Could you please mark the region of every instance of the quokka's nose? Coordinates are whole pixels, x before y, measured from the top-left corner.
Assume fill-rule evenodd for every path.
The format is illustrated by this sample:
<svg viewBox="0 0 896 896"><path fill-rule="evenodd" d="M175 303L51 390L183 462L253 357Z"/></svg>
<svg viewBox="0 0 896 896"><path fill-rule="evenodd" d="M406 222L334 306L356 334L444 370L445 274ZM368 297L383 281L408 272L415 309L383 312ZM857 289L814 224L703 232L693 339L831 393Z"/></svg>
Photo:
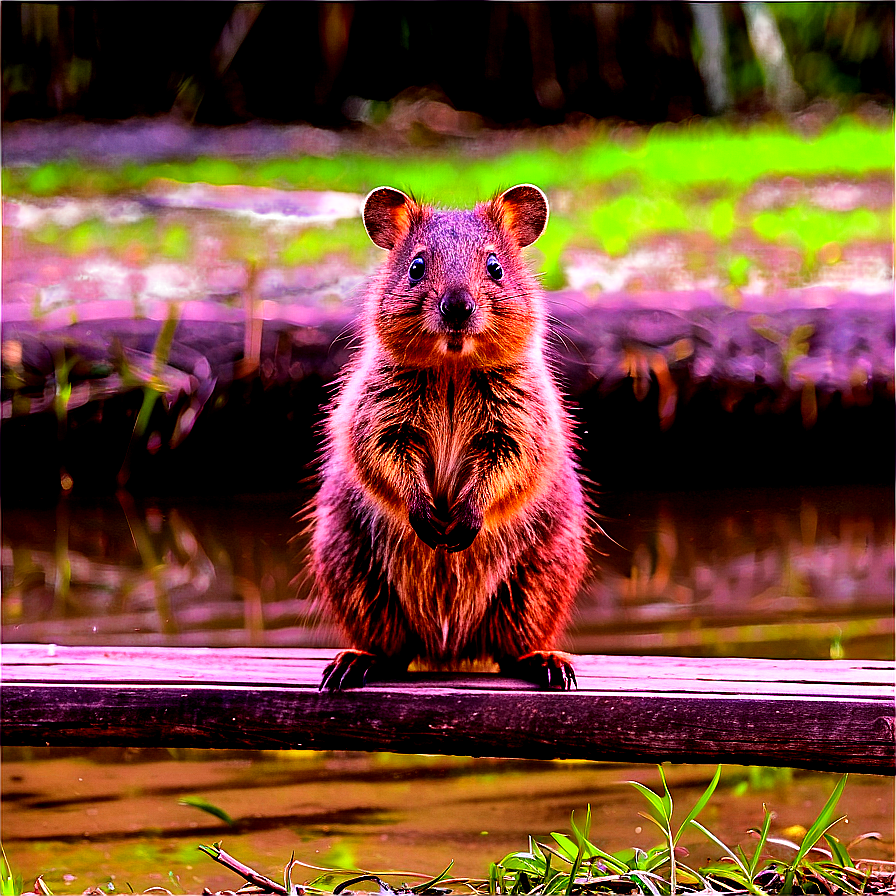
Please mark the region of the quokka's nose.
<svg viewBox="0 0 896 896"><path fill-rule="evenodd" d="M460 328L469 320L476 310L476 304L469 292L464 289L455 289L446 293L440 300L439 309L442 318L450 328Z"/></svg>

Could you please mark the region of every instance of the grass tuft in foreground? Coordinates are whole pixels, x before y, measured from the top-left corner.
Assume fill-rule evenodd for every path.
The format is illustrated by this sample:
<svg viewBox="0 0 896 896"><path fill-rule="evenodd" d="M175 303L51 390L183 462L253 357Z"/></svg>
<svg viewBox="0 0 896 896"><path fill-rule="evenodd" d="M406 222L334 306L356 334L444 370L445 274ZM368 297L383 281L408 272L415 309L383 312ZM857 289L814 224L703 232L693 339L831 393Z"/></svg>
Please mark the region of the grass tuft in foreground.
<svg viewBox="0 0 896 896"><path fill-rule="evenodd" d="M259 892L285 896L310 896L352 894L351 887L368 882L375 884L380 894L435 896L464 892L485 896L584 896L588 894L630 894L634 896L653 896L745 894L752 896L848 896L896 894L896 865L852 859L850 851L857 841L877 835L867 834L846 846L830 831L846 817L834 814L848 777L844 775L799 844L770 836L772 812L763 805L763 822L750 832L756 841L751 851L727 845L697 819L718 785L722 767L679 824L673 824L673 800L660 766L662 793L656 793L638 782L629 782L646 801L646 812L639 813L661 831L661 842L649 850L635 848L609 854L590 840L591 808L586 807L584 823L577 824L574 812L570 819L571 835L551 833L552 843L538 842L530 835L528 849L510 854L490 866L487 880L448 879L452 864L435 877L405 872L347 872L305 864L292 858L286 866L283 885L257 873L223 851L219 842L199 849L247 880ZM692 829L701 833L721 851L720 861L697 870L684 863L688 852L678 844L683 834ZM292 874L299 866L319 873L305 886L292 883ZM425 878L417 885L388 883L384 878ZM766 849L772 845L789 857L784 859L767 856Z"/></svg>

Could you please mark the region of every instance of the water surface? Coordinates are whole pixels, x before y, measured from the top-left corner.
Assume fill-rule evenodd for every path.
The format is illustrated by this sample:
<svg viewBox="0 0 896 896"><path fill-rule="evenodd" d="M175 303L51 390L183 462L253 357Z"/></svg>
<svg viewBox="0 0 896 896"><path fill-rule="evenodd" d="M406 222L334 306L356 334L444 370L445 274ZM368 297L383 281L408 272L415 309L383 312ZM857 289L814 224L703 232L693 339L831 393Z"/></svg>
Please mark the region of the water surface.
<svg viewBox="0 0 896 896"><path fill-rule="evenodd" d="M579 596L565 645L574 652L814 658L838 657L887 659L893 657L894 497L890 487L812 488L598 495L603 532L594 537L594 572ZM118 499L63 502L51 509L13 508L5 510L2 538L2 632L4 641L73 644L157 646L344 646L340 631L313 605L305 572L307 541L295 516L308 497L299 494L207 500L137 501L123 493Z"/></svg>

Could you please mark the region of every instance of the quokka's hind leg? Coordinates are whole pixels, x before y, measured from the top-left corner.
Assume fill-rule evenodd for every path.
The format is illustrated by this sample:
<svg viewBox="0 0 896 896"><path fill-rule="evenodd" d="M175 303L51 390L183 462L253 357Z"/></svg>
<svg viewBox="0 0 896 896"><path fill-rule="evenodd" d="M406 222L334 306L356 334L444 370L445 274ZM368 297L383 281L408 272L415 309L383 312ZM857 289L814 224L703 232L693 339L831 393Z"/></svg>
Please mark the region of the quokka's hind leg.
<svg viewBox="0 0 896 896"><path fill-rule="evenodd" d="M385 579L372 575L369 579L356 585L344 599L332 601L342 626L349 638L353 648L339 653L324 671L319 689L330 691L361 687L368 681L403 673L420 649L415 647L416 638L404 613L398 596Z"/></svg>
<svg viewBox="0 0 896 896"><path fill-rule="evenodd" d="M324 670L319 690L334 691L363 686L366 682L404 672L419 650L418 638L409 623L398 594L390 583L381 554L373 546L387 540L388 534L372 525L364 515L357 512L358 497L339 477L334 477L324 485L318 498L318 524L314 532L313 553L314 573L320 596L331 614L333 621L344 631L351 648L340 652Z"/></svg>
<svg viewBox="0 0 896 896"><path fill-rule="evenodd" d="M405 613L399 596L371 555L361 564L351 564L354 569L366 569L364 574L354 576L346 569L327 570L318 580L335 618L347 635L352 648L340 652L324 670L319 690L333 691L361 687L368 681L403 673L421 648Z"/></svg>
<svg viewBox="0 0 896 896"><path fill-rule="evenodd" d="M566 551L556 553L546 549L546 545L531 548L519 563L511 576L499 586L485 622L487 647L504 674L522 678L549 690L570 690L577 684L571 655L554 649L554 645L567 623L582 579L586 561L584 551L577 542L571 540Z"/></svg>

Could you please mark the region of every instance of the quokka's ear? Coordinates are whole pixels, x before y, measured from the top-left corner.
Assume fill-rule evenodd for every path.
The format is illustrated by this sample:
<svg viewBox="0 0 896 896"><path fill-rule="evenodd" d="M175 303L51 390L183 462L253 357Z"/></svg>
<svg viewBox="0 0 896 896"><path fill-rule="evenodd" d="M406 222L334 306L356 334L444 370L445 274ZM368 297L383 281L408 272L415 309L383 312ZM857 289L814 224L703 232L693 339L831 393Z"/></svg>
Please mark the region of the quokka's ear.
<svg viewBox="0 0 896 896"><path fill-rule="evenodd" d="M520 248L527 246L536 241L544 231L547 224L549 212L547 196L537 187L530 184L522 184L509 189L496 198L493 206L503 226L514 235Z"/></svg>
<svg viewBox="0 0 896 896"><path fill-rule="evenodd" d="M409 229L412 209L415 205L414 201L402 191L383 185L371 191L366 198L363 210L363 220L368 235L377 246L390 251Z"/></svg>

